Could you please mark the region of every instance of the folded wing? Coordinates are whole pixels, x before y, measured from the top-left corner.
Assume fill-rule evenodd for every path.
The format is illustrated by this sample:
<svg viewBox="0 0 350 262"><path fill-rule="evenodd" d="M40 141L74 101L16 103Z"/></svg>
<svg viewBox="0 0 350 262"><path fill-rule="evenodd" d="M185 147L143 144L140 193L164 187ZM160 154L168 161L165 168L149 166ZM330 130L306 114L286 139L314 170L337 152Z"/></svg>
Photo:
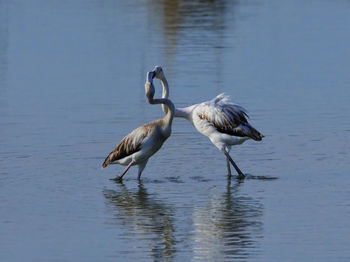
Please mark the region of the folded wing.
<svg viewBox="0 0 350 262"><path fill-rule="evenodd" d="M243 137L249 137L255 140L259 141L262 139L263 135L251 126L247 121L248 115L244 108L232 102L228 96L224 94L220 94L212 100L208 102L203 103L198 106L197 113L199 118L209 123L216 128L217 132L223 133L234 136Z"/></svg>

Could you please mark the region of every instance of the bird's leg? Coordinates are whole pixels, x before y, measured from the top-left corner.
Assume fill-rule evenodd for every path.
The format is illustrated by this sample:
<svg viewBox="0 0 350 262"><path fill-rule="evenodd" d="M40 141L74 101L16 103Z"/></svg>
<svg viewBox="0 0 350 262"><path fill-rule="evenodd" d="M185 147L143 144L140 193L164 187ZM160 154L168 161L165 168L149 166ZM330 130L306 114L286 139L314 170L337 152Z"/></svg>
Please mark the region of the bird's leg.
<svg viewBox="0 0 350 262"><path fill-rule="evenodd" d="M226 157L226 161L228 173L228 179L231 179L232 175L230 166L230 162L228 157ZM229 153L231 148L230 146L226 146L224 150L228 153Z"/></svg>
<svg viewBox="0 0 350 262"><path fill-rule="evenodd" d="M134 161L131 161L128 165L123 171L120 175L115 178L116 181L121 181L123 177L130 168L134 163Z"/></svg>
<svg viewBox="0 0 350 262"><path fill-rule="evenodd" d="M228 173L228 178L230 179L232 175L231 173L230 162L229 158L227 157L226 156L226 161Z"/></svg>
<svg viewBox="0 0 350 262"><path fill-rule="evenodd" d="M223 150L224 153L231 163L237 172L238 174L238 179L244 179L245 177L245 176L242 172L238 167L234 161L232 159L229 154L226 150Z"/></svg>
<svg viewBox="0 0 350 262"><path fill-rule="evenodd" d="M142 172L144 169L148 161L147 159L146 161L138 165L139 168L138 173L138 180L140 180L142 173Z"/></svg>

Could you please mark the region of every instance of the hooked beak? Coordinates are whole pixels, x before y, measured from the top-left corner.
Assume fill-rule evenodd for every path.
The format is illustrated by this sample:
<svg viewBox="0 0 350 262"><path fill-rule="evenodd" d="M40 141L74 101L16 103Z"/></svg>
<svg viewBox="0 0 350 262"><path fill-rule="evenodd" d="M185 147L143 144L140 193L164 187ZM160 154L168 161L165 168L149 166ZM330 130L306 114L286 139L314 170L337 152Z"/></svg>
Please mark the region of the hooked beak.
<svg viewBox="0 0 350 262"><path fill-rule="evenodd" d="M155 93L155 89L152 82L146 81L145 86L145 92L146 96L148 99L148 100L150 104L153 99Z"/></svg>
<svg viewBox="0 0 350 262"><path fill-rule="evenodd" d="M153 82L153 78L155 77L156 73L153 71L151 71L147 73L147 81L151 83Z"/></svg>

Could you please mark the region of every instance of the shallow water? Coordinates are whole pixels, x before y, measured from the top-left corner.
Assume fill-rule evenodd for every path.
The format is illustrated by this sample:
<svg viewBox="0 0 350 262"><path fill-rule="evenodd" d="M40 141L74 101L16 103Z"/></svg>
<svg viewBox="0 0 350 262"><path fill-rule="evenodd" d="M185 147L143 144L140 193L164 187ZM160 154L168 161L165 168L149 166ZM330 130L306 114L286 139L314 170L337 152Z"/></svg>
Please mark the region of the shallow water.
<svg viewBox="0 0 350 262"><path fill-rule="evenodd" d="M350 160L350 90L350 34L350 1L173 1L42 1L0 1L0 261L303 261L348 261L350 257ZM172 100L179 107L209 100L222 91L230 95L234 100L248 109L251 123L267 137L260 143L251 141L232 149L231 155L248 177L243 181L227 181L225 158L211 143L183 119L175 119L172 135L162 148L147 164L141 184L136 181L137 171L133 167L126 175L122 185L109 180L122 171L120 165L101 170L101 163L122 137L137 126L163 116L160 107L148 105L144 95L145 74L157 64L162 65L169 82Z"/></svg>

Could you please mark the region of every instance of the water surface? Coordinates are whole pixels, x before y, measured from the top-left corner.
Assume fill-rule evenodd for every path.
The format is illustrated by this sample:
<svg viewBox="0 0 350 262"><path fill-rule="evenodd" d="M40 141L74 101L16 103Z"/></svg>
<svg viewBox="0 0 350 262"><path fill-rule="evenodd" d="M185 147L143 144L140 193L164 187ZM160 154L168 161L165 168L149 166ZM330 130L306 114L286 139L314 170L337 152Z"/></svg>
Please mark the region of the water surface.
<svg viewBox="0 0 350 262"><path fill-rule="evenodd" d="M350 257L350 184L349 180L350 130L350 87L349 2L344 0L336 1L181 1L42 1L2 0L0 6L0 261L7 261L320 261L348 261ZM162 65L170 85L171 99L180 107L208 100L222 92L229 94L238 103L248 109L251 123L267 137L260 143L251 141L232 149L231 155L248 177L245 181L227 181L225 157L184 119L175 119L172 135L162 148L147 164L141 184L136 179L136 168L129 170L122 185L109 180L122 171L122 167L114 166L101 170L103 159L124 136L134 128L162 116L161 107L148 105L144 95L145 74L157 64ZM157 84L157 95L161 94Z"/></svg>

